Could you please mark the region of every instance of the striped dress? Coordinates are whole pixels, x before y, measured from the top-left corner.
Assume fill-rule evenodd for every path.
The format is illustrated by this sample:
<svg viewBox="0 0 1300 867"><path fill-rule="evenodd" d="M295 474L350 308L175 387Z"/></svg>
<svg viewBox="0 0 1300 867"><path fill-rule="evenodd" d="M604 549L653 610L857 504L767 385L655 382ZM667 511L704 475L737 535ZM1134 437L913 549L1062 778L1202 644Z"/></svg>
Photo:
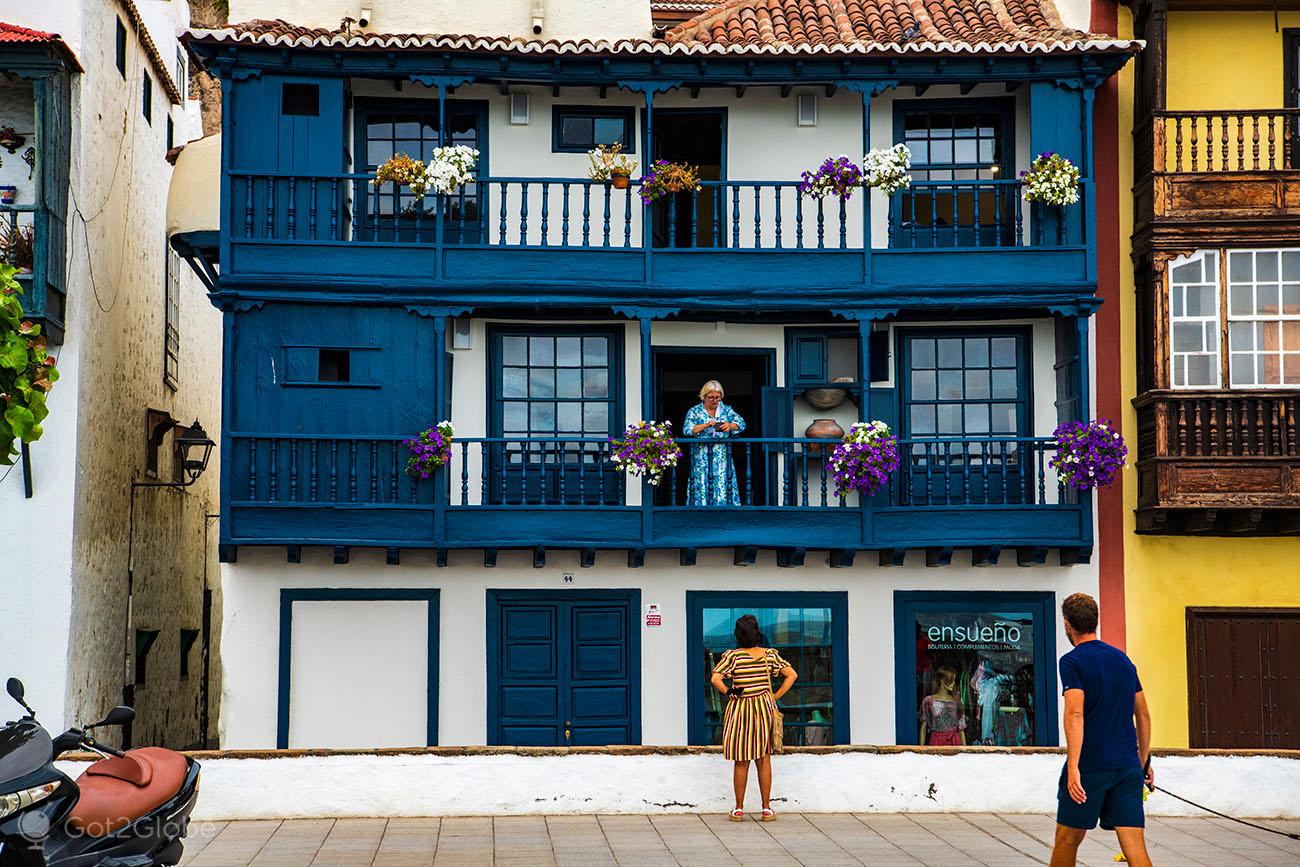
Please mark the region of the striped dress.
<svg viewBox="0 0 1300 867"><path fill-rule="evenodd" d="M734 761L753 761L771 753L773 714L775 707L771 685L771 678L787 667L788 663L773 649L767 649L762 657L755 659L744 649L733 649L726 652L714 668L714 672L730 679L734 686L742 687L744 691L740 697L728 699L725 712L722 739L724 758Z"/></svg>

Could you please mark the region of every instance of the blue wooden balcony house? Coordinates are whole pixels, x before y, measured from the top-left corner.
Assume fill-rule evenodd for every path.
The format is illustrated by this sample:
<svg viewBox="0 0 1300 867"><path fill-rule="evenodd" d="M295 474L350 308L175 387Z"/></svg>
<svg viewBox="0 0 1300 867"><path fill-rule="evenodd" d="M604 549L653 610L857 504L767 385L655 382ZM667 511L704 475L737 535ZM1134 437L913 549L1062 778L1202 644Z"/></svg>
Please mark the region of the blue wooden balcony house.
<svg viewBox="0 0 1300 867"><path fill-rule="evenodd" d="M687 22L660 38L598 43L313 30L265 20L189 34L188 47L223 84L220 234L172 238L192 258L225 316L222 556L231 561L241 545L330 546L342 562L351 547L414 548L483 548L490 563L498 548L579 549L587 566L598 549L625 549L636 566L647 549L733 547L740 563L765 546L795 566L809 549L829 550L838 566L869 550L887 564L920 547L938 564L967 547L981 563L1014 548L1021 563L1086 560L1092 545L1091 500L1061 489L1047 465L1054 422L1088 415L1088 320L1097 307L1093 169L1093 95L1139 46L1064 28L1048 5L1016 7L1011 23L977 10L964 26L931 1L924 22L890 15L821 41L763 41L724 21ZM762 420L731 446L739 481L736 502L692 505L678 476L653 490L612 470L608 438L632 419L672 415L669 379L683 371L656 333L686 323L782 328L781 357L754 350ZM886 490L861 501L836 497L819 441L798 435L788 402L805 388L829 385L838 363L860 417L888 419L901 434L905 463ZM637 192L586 179L584 157L564 161L562 136L597 136L590 118L609 120L641 162L718 145L700 191L644 206ZM799 171L842 149L855 154L901 140L914 150L914 183L904 193L815 200L798 193ZM413 196L372 186L373 164L390 155L458 142L482 151L475 180L451 195ZM776 106L810 94L842 121L815 162L798 166L776 129L747 121L750 99ZM1030 153L1060 151L1081 168L1080 203L1060 209L1025 203L1017 177ZM457 435L450 464L430 481L406 477L404 439L440 418L469 415L483 435ZM523 140L524 93L551 107L552 135ZM1030 322L1047 322L1048 375L1032 376ZM485 344L482 373L451 369L460 338ZM963 377L988 391L944 404L926 390ZM1034 387L1053 418L1034 426ZM517 383L545 382L545 402ZM578 397L566 405L560 393L571 377ZM945 428L938 417L986 419ZM988 425L989 412L1025 423Z"/></svg>

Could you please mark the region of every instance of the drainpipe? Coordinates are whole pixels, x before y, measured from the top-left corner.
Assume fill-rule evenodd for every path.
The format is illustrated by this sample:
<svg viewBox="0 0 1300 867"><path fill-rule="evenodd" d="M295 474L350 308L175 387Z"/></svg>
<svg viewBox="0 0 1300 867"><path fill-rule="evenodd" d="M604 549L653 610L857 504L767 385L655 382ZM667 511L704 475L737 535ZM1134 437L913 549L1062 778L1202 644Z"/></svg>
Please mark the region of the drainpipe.
<svg viewBox="0 0 1300 867"><path fill-rule="evenodd" d="M532 0L531 9L532 31L534 35L539 35L543 32L543 27L546 10L545 5L545 0Z"/></svg>

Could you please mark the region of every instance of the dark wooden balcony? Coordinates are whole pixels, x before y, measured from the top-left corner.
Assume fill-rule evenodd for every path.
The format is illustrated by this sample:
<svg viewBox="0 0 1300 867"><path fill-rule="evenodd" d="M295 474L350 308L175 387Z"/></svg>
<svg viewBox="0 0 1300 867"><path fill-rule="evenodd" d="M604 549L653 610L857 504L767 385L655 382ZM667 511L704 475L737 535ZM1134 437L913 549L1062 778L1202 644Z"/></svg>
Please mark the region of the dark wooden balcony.
<svg viewBox="0 0 1300 867"><path fill-rule="evenodd" d="M41 325L45 335L55 344L63 340L65 308L64 264L66 256L66 229L64 221L48 208L33 204L0 204L0 231L7 233L30 233L32 241L32 262L10 261L11 265L22 266L15 276L23 291L20 301L26 318Z"/></svg>
<svg viewBox="0 0 1300 867"><path fill-rule="evenodd" d="M1185 250L1190 243L1198 246L1300 241L1300 160L1296 140L1300 125L1300 108L1272 109L1208 111L1156 111L1135 130L1136 232L1140 248L1144 241L1153 249Z"/></svg>
<svg viewBox="0 0 1300 867"><path fill-rule="evenodd" d="M366 174L304 175L231 171L227 178L228 249L222 251L222 286L270 287L307 279L315 291L324 284L375 286L395 295L447 288L475 301L511 303L522 291L545 290L553 301L629 303L651 288L664 304L708 298L712 306L752 307L756 295L776 292L787 305L824 310L827 304L893 297L993 295L1022 292L1026 303L1085 290L1093 279L1090 182L1085 181L1080 203L1061 210L1024 204L1019 181L919 181L892 201L885 231L872 244L869 195L819 200L801 196L795 181L704 181L699 193L670 195L644 206L635 182L627 190L577 178L482 177L449 196L429 194L421 200L389 186L377 191Z"/></svg>
<svg viewBox="0 0 1300 867"><path fill-rule="evenodd" d="M1151 391L1134 400L1138 416L1138 530L1144 532L1255 533L1300 533L1300 443L1298 439L1300 393L1280 390L1229 391Z"/></svg>
<svg viewBox="0 0 1300 867"><path fill-rule="evenodd" d="M225 437L223 556L230 559L241 545L419 548L532 549L543 559L546 548L627 550L634 563L645 549L735 547L739 554L768 547L800 562L806 549L828 550L841 566L859 550L882 550L881 561L896 562L907 549L926 549L927 557L946 564L955 548L971 548L983 562L995 562L1001 549L1016 549L1020 563L1043 562L1050 548L1060 549L1063 563L1085 561L1091 548L1091 499L1061 488L1048 464L1053 442L1050 438L920 439L899 442L903 463L884 490L868 499L837 496L822 440L803 438L742 438L729 442L680 440L685 455L678 468L656 490L617 470L610 461L610 442L596 438L515 439L472 437L455 439L450 463L431 480L415 481L405 474L406 450L399 437L268 435L235 432ZM686 475L694 448L730 448L737 494L723 502L688 494Z"/></svg>

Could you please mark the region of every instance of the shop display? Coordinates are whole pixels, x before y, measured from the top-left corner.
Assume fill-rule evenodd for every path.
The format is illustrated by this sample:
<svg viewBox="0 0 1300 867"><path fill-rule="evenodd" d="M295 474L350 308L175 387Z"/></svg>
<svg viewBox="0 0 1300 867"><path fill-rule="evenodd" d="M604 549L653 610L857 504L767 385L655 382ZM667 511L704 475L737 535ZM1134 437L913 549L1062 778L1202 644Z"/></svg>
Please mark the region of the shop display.
<svg viewBox="0 0 1300 867"><path fill-rule="evenodd" d="M936 745L962 745L1028 746L1039 743L1035 732L1034 641L1033 615L1022 612L919 612L915 615L917 716L921 742Z"/></svg>

